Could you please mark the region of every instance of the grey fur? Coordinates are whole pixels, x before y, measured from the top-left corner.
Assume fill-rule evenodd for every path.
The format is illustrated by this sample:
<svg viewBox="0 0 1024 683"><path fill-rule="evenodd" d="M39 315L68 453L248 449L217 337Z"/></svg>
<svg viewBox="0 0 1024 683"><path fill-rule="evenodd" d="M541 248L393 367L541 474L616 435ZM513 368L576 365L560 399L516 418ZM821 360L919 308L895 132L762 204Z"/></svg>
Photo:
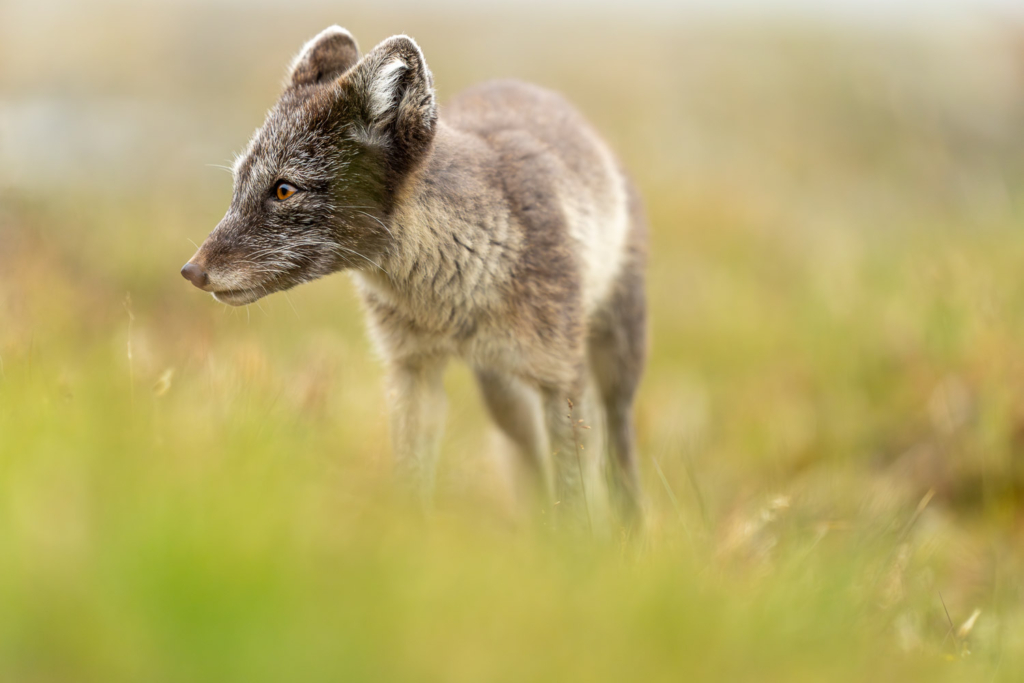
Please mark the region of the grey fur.
<svg viewBox="0 0 1024 683"><path fill-rule="evenodd" d="M638 196L596 132L559 95L517 82L492 82L470 89L451 102L439 120L430 71L416 42L406 36L391 37L361 58L349 32L333 26L308 43L295 61L283 94L236 164L234 196L228 212L191 261L208 274L201 287L235 306L345 268L351 272L363 296L374 340L387 361L392 402L392 435L397 465L428 497L443 423L443 371L448 358L460 358L474 367L486 404L500 427L521 450L540 491L576 513L585 508L578 464L580 431L572 429L567 401L574 402L573 420L597 419L599 407L582 404L588 384L596 386L608 430L612 480L623 509L634 518L641 505L633 438L632 406L645 358L644 272L647 234ZM280 180L299 189L283 202L274 197Z"/></svg>

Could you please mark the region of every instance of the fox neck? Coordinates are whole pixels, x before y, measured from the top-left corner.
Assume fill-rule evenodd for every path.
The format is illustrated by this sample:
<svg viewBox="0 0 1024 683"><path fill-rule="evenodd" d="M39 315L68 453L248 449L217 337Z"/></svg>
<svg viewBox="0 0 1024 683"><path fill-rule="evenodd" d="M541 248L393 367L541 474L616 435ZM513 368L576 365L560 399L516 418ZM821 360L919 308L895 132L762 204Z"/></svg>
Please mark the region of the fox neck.
<svg viewBox="0 0 1024 683"><path fill-rule="evenodd" d="M497 281L507 278L510 261L517 252L521 238L515 232L499 190L485 183L482 177L490 176L496 162L492 150L479 138L456 130L439 121L434 141L425 158L409 176L398 191L389 221L394 243L381 258L379 267L361 270L360 277L378 293L419 306L459 306L466 310L485 304L485 292L494 292Z"/></svg>

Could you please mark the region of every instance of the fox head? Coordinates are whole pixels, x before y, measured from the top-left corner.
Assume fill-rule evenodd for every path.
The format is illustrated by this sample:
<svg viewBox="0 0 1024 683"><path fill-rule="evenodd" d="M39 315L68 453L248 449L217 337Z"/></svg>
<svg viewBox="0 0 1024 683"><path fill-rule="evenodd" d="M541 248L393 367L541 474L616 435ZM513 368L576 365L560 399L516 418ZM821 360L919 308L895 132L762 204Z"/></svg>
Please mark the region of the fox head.
<svg viewBox="0 0 1024 683"><path fill-rule="evenodd" d="M345 29L333 25L308 42L292 63L283 93L234 165L234 195L224 217L181 271L183 276L221 302L237 306L345 268L377 268L393 244L388 218L402 183L428 153L436 131L437 113L432 78L419 46L408 36L390 37L361 58L355 39Z"/></svg>

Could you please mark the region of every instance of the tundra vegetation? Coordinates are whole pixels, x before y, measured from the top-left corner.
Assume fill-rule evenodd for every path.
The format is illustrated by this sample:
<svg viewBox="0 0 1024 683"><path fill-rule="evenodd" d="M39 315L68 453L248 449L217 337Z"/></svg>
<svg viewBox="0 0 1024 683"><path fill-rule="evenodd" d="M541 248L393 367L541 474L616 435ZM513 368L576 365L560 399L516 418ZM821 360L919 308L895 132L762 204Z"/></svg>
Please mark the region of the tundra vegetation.
<svg viewBox="0 0 1024 683"><path fill-rule="evenodd" d="M58 16L41 7L5 7L0 27L0 679L14 681L738 681L1015 681L1024 669L1024 231L1024 25L1003 21L897 27L633 20L407 12L395 17L316 5L284 22L279 9L69 6ZM232 187L222 171L273 102L291 50L322 27L337 21L370 45L395 32L412 34L429 55L440 101L477 80L509 75L561 90L594 122L633 170L651 215L651 357L637 405L638 450L647 508L646 531L631 538L561 534L517 518L507 485L506 450L488 424L468 370L452 367L435 513L423 520L391 485L385 394L351 281L338 275L236 310L198 296L176 272L220 217Z"/></svg>

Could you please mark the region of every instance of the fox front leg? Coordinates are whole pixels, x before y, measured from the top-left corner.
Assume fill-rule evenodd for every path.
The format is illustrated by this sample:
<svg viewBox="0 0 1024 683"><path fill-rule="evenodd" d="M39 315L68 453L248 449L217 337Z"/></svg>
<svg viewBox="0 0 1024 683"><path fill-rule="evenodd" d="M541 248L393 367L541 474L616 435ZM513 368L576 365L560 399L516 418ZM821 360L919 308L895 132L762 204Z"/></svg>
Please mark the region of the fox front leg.
<svg viewBox="0 0 1024 683"><path fill-rule="evenodd" d="M431 357L404 361L393 364L390 373L390 428L395 470L399 482L410 490L424 507L429 507L433 498L436 464L443 432L447 401L443 385L444 359Z"/></svg>

